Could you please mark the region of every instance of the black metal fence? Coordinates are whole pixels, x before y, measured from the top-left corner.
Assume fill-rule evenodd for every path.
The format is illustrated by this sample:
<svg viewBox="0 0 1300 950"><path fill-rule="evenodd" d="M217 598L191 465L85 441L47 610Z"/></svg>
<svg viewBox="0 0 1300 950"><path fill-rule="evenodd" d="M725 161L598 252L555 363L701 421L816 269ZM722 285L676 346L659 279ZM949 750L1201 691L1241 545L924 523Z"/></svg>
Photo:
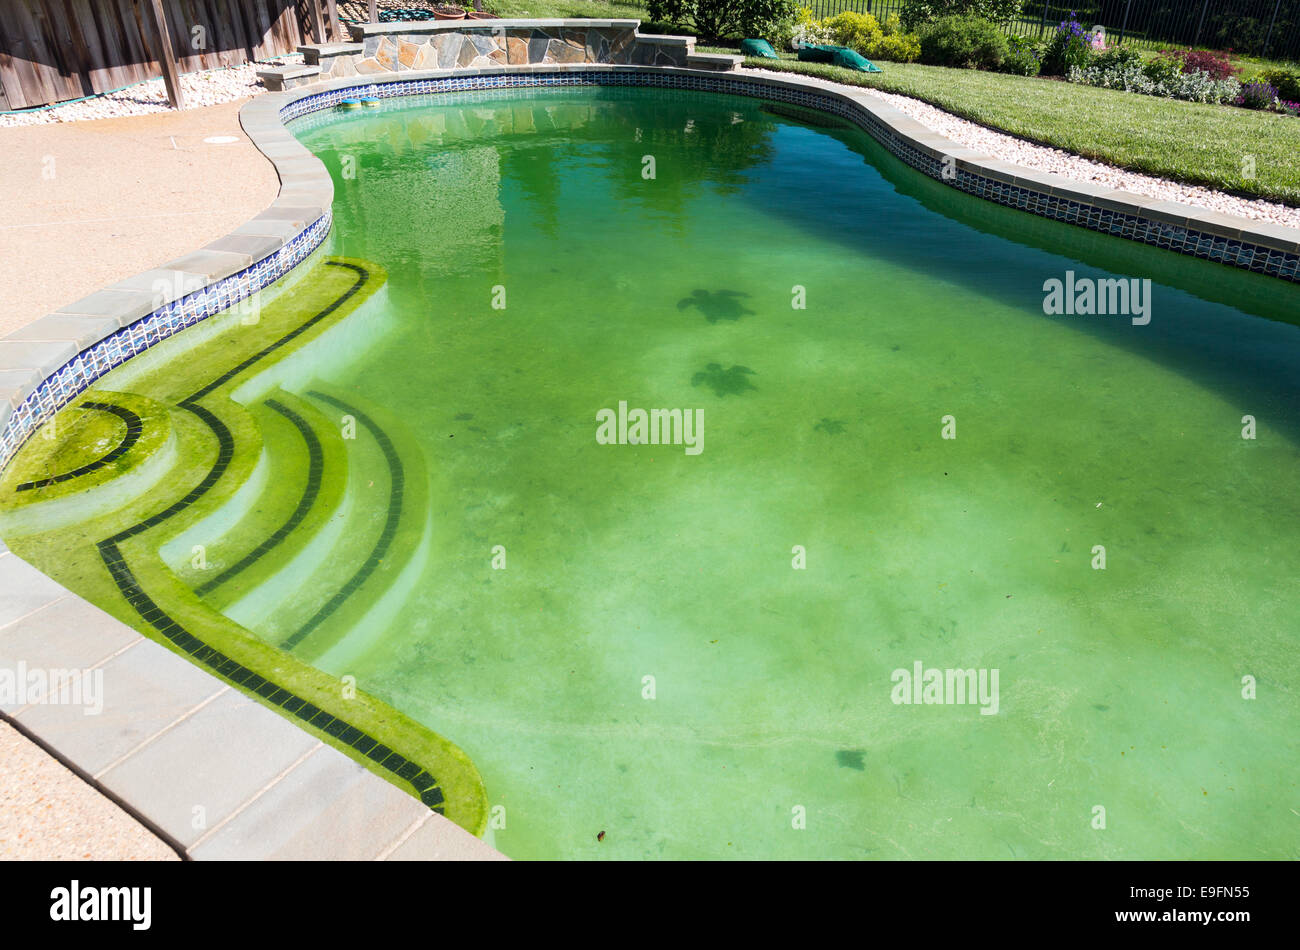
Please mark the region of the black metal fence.
<svg viewBox="0 0 1300 950"><path fill-rule="evenodd" d="M1003 26L1008 32L1040 36L1052 31L1073 12L1085 27L1104 26L1109 42L1123 42L1158 48L1171 45L1201 47L1284 60L1300 60L1300 0L1084 0L1062 3L1051 0L1026 0L1020 15ZM901 13L903 0L798 0L799 4L811 7L817 19L844 11L869 12L881 20L892 13Z"/></svg>

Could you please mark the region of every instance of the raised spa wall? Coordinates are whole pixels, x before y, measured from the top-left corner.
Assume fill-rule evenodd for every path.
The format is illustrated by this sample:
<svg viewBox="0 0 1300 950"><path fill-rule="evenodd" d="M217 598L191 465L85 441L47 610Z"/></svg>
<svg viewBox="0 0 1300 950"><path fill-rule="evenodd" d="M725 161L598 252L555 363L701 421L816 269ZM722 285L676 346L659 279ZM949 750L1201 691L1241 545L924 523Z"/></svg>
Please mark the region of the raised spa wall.
<svg viewBox="0 0 1300 950"><path fill-rule="evenodd" d="M601 64L685 67L727 71L738 69L742 56L694 53L695 37L686 36L639 34L637 20L556 19L552 20L489 19L367 24L350 24L353 42L301 46L305 64L264 69L257 74L272 92L326 80L362 76L382 76L403 71L477 69L502 66Z"/></svg>

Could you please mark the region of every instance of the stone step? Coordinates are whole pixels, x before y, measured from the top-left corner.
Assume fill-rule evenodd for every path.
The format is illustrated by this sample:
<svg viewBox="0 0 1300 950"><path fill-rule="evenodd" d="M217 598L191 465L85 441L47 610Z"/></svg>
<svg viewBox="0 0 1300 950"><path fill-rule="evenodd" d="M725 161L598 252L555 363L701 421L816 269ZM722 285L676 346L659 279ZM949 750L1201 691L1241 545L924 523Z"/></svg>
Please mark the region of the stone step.
<svg viewBox="0 0 1300 950"><path fill-rule="evenodd" d="M737 55L709 53L689 53L686 57L686 62L688 67L717 71L733 71L738 69L743 62L744 57Z"/></svg>
<svg viewBox="0 0 1300 950"><path fill-rule="evenodd" d="M320 75L321 71L318 65L288 65L258 70L255 75L264 82L268 91L277 92L296 85L300 85Z"/></svg>
<svg viewBox="0 0 1300 950"><path fill-rule="evenodd" d="M635 39L641 43L665 46L685 46L693 50L696 40L694 36L681 35L649 34L637 33Z"/></svg>
<svg viewBox="0 0 1300 950"><path fill-rule="evenodd" d="M303 54L306 64L310 66L319 66L322 59L329 59L342 55L364 55L364 43L340 43L307 44L297 47L298 52Z"/></svg>

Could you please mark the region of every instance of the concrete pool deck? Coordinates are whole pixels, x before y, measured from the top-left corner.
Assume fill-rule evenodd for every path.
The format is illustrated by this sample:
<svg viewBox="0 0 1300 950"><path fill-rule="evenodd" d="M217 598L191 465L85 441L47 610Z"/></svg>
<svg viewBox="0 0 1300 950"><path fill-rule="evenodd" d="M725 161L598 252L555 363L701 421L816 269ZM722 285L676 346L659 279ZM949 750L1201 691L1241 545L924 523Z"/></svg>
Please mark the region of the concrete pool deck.
<svg viewBox="0 0 1300 950"><path fill-rule="evenodd" d="M5 224L0 227L0 255L30 279L13 282L0 302L0 335L7 335L101 287L154 267L229 232L270 203L278 189L274 169L242 132L237 118L242 101L179 112L0 130L7 160L0 168L0 194L5 195ZM174 850L101 793L7 723L0 725L0 831L0 858L36 859L175 860ZM234 137L232 142L208 144L205 137ZM108 188L102 174L105 168L116 169Z"/></svg>
<svg viewBox="0 0 1300 950"><path fill-rule="evenodd" d="M4 195L5 219L0 228L0 254L24 280L11 282L0 304L0 335L6 335L63 306L126 277L146 271L227 234L271 203L277 193L276 171L242 132L237 115L246 99L211 107L142 116L0 130L6 160L0 167L0 194ZM234 137L232 142L205 143L211 137Z"/></svg>

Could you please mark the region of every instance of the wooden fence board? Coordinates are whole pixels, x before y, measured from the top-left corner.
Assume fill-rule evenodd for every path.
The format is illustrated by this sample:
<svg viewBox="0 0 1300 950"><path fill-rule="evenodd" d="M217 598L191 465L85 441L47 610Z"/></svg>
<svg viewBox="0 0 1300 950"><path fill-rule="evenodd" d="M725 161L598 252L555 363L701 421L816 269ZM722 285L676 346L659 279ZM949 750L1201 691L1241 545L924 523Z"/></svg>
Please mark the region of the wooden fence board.
<svg viewBox="0 0 1300 950"><path fill-rule="evenodd" d="M139 0L0 0L0 109L27 108L110 91L162 74L153 42L152 13L142 19ZM320 30L311 30L311 0L161 0L179 71L187 72L225 67L292 53L311 36L320 39ZM193 27L204 27L206 45L195 49Z"/></svg>

